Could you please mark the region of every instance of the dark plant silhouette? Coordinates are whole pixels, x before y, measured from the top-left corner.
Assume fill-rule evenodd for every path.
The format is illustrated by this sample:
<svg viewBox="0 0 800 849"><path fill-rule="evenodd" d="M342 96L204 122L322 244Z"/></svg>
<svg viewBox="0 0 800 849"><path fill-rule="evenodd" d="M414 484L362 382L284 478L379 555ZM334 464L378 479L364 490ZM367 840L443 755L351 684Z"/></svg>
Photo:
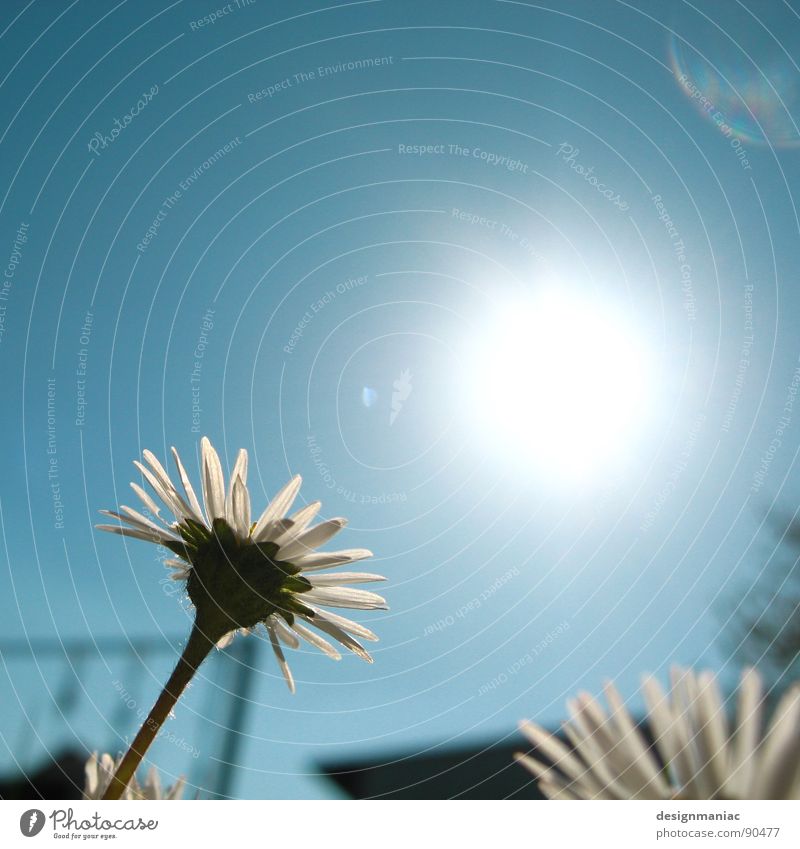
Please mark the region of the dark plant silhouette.
<svg viewBox="0 0 800 849"><path fill-rule="evenodd" d="M792 682L800 678L800 519L796 513L791 516L772 519L770 523L778 537L772 552L760 569L752 585L745 589L739 586L737 596L727 598L727 611L734 610L727 639L730 646L743 663L757 666L770 686L773 699Z"/></svg>

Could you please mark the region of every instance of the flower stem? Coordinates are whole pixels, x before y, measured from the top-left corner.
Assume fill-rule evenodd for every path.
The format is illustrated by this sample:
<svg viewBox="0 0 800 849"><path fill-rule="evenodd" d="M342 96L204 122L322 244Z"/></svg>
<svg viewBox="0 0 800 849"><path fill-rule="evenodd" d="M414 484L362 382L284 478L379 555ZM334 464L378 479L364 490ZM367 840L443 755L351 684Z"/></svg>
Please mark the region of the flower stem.
<svg viewBox="0 0 800 849"><path fill-rule="evenodd" d="M197 670L212 649L215 643L200 626L195 622L184 650L174 670L142 726L122 760L103 797L104 800L115 800L121 797L129 783L147 750L157 735L162 725Z"/></svg>

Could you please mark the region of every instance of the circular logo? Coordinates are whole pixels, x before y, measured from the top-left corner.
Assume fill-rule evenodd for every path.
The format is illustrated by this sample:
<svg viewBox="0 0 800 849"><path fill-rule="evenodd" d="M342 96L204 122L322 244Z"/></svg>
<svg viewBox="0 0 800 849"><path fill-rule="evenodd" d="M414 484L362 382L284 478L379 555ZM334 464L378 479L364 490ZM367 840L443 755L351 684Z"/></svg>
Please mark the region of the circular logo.
<svg viewBox="0 0 800 849"><path fill-rule="evenodd" d="M45 821L45 815L40 809L30 809L22 814L20 818L20 829L22 834L28 837L32 837L38 835L44 827Z"/></svg>

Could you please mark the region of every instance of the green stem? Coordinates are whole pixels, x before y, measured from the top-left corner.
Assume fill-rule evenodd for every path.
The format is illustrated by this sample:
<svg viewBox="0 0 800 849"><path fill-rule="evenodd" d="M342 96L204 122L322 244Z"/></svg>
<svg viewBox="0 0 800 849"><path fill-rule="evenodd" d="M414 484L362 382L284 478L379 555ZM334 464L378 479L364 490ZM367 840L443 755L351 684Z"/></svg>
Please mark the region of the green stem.
<svg viewBox="0 0 800 849"><path fill-rule="evenodd" d="M197 670L216 643L195 622L185 648L174 670L148 716L122 760L103 797L104 801L120 799L146 752L157 735L162 725Z"/></svg>

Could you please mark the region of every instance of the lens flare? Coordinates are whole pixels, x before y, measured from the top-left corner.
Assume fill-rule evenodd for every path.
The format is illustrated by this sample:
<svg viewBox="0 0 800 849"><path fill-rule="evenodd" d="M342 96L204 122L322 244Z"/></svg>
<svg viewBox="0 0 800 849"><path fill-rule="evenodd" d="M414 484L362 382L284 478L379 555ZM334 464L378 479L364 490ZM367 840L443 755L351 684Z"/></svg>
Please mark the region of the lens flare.
<svg viewBox="0 0 800 849"><path fill-rule="evenodd" d="M800 94L797 70L786 55L775 46L763 56L759 53L731 59L731 48L705 42L693 49L673 35L670 40L669 53L670 64L678 84L700 113L727 137L755 146L800 147L800 128L795 117L800 115Z"/></svg>

